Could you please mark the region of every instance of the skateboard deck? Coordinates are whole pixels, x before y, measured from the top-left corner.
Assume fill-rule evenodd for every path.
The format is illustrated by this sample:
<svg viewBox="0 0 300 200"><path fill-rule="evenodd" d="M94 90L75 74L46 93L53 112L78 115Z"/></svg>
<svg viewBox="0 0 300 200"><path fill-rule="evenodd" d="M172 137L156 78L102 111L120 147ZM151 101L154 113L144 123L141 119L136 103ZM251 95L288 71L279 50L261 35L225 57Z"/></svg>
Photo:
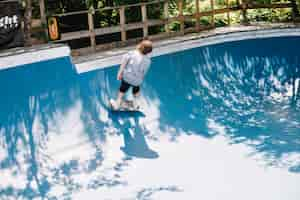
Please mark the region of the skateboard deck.
<svg viewBox="0 0 300 200"><path fill-rule="evenodd" d="M135 106L133 102L134 101L128 100L123 100L121 103L120 107L117 109L115 109L112 105L114 101L112 98L110 101L110 106L113 111L133 111L131 112L139 111L139 106Z"/></svg>

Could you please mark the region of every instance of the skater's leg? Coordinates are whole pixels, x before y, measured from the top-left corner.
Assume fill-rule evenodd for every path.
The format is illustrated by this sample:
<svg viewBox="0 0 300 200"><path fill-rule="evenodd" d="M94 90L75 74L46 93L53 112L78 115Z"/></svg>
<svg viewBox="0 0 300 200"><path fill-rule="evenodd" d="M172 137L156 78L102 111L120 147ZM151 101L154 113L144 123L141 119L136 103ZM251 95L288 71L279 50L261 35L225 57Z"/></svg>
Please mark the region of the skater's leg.
<svg viewBox="0 0 300 200"><path fill-rule="evenodd" d="M140 95L140 86L134 86L132 90L133 96L135 97L139 97Z"/></svg>
<svg viewBox="0 0 300 200"><path fill-rule="evenodd" d="M115 105L113 105L115 109L118 109L120 106L122 101L125 94L128 90L130 87L130 85L126 82L122 80L119 90L117 97L117 100L115 101Z"/></svg>
<svg viewBox="0 0 300 200"><path fill-rule="evenodd" d="M121 103L125 94L126 93L120 91L118 92L117 101L116 99L117 106L120 106Z"/></svg>
<svg viewBox="0 0 300 200"><path fill-rule="evenodd" d="M138 99L140 95L140 87L139 86L135 86L134 88L133 86L132 93L133 91L134 101L134 105L135 107L139 107L139 104Z"/></svg>

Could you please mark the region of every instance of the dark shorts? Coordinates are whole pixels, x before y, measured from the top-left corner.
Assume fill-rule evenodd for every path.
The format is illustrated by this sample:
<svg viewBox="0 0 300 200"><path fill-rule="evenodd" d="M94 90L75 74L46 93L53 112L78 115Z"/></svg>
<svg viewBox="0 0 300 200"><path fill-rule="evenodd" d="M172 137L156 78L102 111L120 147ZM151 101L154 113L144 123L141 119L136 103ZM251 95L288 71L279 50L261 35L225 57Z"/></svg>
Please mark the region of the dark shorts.
<svg viewBox="0 0 300 200"><path fill-rule="evenodd" d="M119 89L120 92L125 93L129 90L130 87L132 87L132 92L133 94L137 94L140 90L140 87L138 86L134 86L128 83L123 80L121 81L121 85Z"/></svg>

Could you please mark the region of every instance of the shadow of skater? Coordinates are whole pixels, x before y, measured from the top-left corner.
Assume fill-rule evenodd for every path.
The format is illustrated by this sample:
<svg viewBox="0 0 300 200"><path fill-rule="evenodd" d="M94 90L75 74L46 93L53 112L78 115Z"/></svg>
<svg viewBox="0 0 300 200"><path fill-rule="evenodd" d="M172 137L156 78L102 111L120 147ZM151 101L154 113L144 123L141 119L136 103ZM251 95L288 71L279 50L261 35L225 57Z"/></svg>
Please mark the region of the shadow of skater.
<svg viewBox="0 0 300 200"><path fill-rule="evenodd" d="M159 157L158 153L152 150L147 143L145 136L146 130L143 125L139 123L139 118L146 116L141 112L111 112L110 114L112 119L115 126L116 127L118 127L120 131L123 135L124 141L124 146L119 148L128 156L130 156L140 158L154 159Z"/></svg>

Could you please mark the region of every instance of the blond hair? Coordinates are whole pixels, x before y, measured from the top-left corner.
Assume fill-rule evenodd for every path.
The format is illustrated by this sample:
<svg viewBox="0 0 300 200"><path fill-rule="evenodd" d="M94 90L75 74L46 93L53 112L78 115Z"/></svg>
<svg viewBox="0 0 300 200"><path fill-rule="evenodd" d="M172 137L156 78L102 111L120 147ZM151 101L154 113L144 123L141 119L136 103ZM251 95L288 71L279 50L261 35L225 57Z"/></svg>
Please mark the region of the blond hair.
<svg viewBox="0 0 300 200"><path fill-rule="evenodd" d="M153 48L152 42L149 40L145 39L141 41L137 46L137 50L138 50L143 54L145 55L151 53Z"/></svg>

